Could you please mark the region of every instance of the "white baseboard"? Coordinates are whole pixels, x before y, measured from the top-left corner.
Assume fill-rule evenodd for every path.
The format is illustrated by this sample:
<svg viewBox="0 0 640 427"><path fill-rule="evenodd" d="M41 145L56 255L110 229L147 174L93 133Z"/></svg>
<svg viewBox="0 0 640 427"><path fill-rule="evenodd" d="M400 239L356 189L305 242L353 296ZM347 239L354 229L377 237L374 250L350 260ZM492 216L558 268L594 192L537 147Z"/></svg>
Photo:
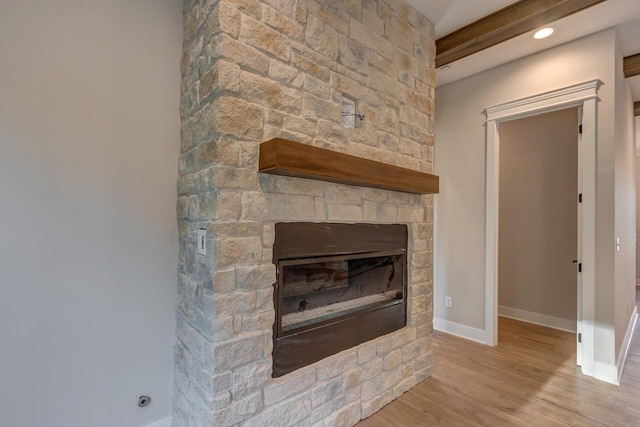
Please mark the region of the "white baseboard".
<svg viewBox="0 0 640 427"><path fill-rule="evenodd" d="M573 321L557 317L509 307L505 306L499 306L498 312L500 316L551 328L572 333L576 333L576 321Z"/></svg>
<svg viewBox="0 0 640 427"><path fill-rule="evenodd" d="M172 421L172 417L169 417L164 419L154 422L146 427L171 427Z"/></svg>
<svg viewBox="0 0 640 427"><path fill-rule="evenodd" d="M615 385L619 385L617 367L612 364L600 362L595 361L594 364L594 373L593 377L599 380Z"/></svg>
<svg viewBox="0 0 640 427"><path fill-rule="evenodd" d="M618 384L621 379L629 348L638 317L638 313L637 306L635 306L629 322L627 329L620 351L618 355L616 366L617 370L617 376Z"/></svg>
<svg viewBox="0 0 640 427"><path fill-rule="evenodd" d="M466 339L483 344L488 345L489 341L487 339L487 331L460 324L446 320L447 319L433 318L433 325L435 330L443 332Z"/></svg>

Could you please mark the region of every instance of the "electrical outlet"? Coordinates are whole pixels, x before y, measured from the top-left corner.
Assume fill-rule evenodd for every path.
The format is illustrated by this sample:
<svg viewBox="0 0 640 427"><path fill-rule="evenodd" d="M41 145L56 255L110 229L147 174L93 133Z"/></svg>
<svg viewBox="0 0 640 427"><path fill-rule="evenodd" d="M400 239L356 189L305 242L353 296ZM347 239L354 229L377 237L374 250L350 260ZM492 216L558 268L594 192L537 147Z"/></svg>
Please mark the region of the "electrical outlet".
<svg viewBox="0 0 640 427"><path fill-rule="evenodd" d="M197 251L199 255L206 255L206 229L198 229Z"/></svg>
<svg viewBox="0 0 640 427"><path fill-rule="evenodd" d="M449 296L448 295L445 299L445 304L447 308L451 308L452 306L452 298Z"/></svg>

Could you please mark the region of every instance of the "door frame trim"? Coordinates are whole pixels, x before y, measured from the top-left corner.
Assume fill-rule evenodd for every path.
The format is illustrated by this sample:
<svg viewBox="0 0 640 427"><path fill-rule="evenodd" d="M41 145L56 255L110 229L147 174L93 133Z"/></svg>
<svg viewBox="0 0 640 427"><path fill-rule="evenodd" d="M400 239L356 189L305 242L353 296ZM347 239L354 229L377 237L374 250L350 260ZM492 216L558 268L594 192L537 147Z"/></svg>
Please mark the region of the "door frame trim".
<svg viewBox="0 0 640 427"><path fill-rule="evenodd" d="M486 343L490 345L498 345L498 319L498 264L499 166L499 123L525 117L573 107L581 107L583 131L578 153L581 166L579 184L583 194L581 242L582 247L578 249L583 267L581 292L582 300L578 302L582 317L577 319L577 331L582 334L581 354L582 358L581 372L594 377L595 322L595 298L596 166L597 112L598 90L603 83L599 80L593 80L489 107L485 110L486 148L486 156L485 277L485 317Z"/></svg>

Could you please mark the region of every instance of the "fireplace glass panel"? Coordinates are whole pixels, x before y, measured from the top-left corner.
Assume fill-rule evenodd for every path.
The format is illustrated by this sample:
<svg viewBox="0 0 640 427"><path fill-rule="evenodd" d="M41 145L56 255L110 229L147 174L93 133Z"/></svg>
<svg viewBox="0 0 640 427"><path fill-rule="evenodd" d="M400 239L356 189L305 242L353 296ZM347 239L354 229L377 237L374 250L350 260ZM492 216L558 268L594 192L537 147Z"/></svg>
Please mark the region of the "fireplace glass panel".
<svg viewBox="0 0 640 427"><path fill-rule="evenodd" d="M281 288L280 322L281 334L286 335L323 324L330 323L335 319L358 315L363 312L375 310L404 302L404 250L302 259L282 260L279 264L279 280Z"/></svg>

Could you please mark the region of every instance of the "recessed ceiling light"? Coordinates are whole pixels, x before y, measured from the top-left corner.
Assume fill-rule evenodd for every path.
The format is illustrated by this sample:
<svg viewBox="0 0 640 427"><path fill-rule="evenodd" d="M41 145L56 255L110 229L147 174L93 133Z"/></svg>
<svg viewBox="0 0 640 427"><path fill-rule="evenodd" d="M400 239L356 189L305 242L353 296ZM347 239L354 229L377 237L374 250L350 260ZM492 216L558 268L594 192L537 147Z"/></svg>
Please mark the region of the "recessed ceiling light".
<svg viewBox="0 0 640 427"><path fill-rule="evenodd" d="M554 29L550 27L546 27L539 30L535 33L533 37L536 39L543 39L551 35L554 31Z"/></svg>
<svg viewBox="0 0 640 427"><path fill-rule="evenodd" d="M451 66L447 65L445 65L441 67L440 66L439 70L444 71L450 70L451 68Z"/></svg>

